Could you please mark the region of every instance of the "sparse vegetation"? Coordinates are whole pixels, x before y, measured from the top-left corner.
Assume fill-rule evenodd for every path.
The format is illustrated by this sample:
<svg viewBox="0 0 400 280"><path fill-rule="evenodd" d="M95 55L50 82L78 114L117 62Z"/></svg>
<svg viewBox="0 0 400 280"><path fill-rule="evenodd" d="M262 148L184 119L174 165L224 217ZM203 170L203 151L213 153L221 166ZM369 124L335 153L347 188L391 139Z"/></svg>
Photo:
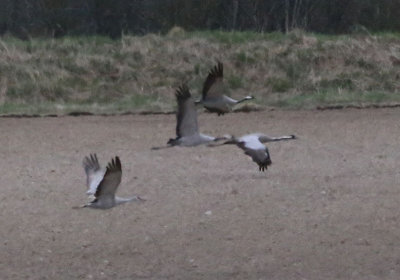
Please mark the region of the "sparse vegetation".
<svg viewBox="0 0 400 280"><path fill-rule="evenodd" d="M210 68L218 59L225 64L224 72L230 95L234 97L250 94L256 97L255 103L270 106L282 106L286 108L313 108L317 106L354 104L361 105L400 102L400 35L395 33L371 35L343 36L314 35L297 30L287 35L279 33L264 34L252 32L224 32L220 31L188 32L180 30L172 35L163 36L151 34L144 36L134 36L126 35L117 40L97 36L89 37L65 37L58 39L34 39L23 41L10 37L0 38L0 114L21 113L40 114L76 111L107 112L142 111L171 111L175 105L174 90L182 82L188 82L194 96L200 95L202 84Z"/></svg>

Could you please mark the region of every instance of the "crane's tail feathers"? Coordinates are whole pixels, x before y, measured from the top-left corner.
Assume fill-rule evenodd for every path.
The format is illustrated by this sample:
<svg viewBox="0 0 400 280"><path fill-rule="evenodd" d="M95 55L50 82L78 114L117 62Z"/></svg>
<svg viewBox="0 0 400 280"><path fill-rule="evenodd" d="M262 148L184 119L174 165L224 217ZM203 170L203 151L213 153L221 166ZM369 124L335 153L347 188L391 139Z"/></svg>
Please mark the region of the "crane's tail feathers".
<svg viewBox="0 0 400 280"><path fill-rule="evenodd" d="M227 134L225 135L224 136L226 140L226 141L222 143L223 145L232 144L237 144L238 141L235 136Z"/></svg>
<svg viewBox="0 0 400 280"><path fill-rule="evenodd" d="M225 135L218 137L217 137L212 141L217 142L221 141L225 140L225 141L233 139L233 136L228 134L225 134Z"/></svg>
<svg viewBox="0 0 400 280"><path fill-rule="evenodd" d="M216 147L229 144L237 144L237 140L234 136L227 134L221 137L216 138L213 142L211 142L206 146L211 147ZM221 142L222 141L224 142Z"/></svg>
<svg viewBox="0 0 400 280"><path fill-rule="evenodd" d="M224 145L224 143L218 142L209 142L209 143L205 145L208 147L216 147Z"/></svg>
<svg viewBox="0 0 400 280"><path fill-rule="evenodd" d="M147 199L145 199L139 196L136 196L136 200L134 197L134 200L141 202L147 201Z"/></svg>

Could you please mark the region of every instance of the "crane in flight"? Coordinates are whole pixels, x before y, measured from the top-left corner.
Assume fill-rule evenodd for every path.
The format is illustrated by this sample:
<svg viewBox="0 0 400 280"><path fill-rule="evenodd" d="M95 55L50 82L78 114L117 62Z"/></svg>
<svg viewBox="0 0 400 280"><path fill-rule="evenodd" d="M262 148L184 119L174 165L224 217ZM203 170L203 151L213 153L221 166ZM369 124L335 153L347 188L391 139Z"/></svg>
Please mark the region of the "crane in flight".
<svg viewBox="0 0 400 280"><path fill-rule="evenodd" d="M212 142L223 140L227 140L227 137L215 137L200 133L198 128L197 113L195 104L187 85L183 84L176 91L176 96L178 107L178 109L176 117L177 121L176 126L176 138L171 138L167 143L168 146L162 147L152 147L153 150L170 147L177 146L195 146Z"/></svg>
<svg viewBox="0 0 400 280"><path fill-rule="evenodd" d="M236 100L223 94L225 87L223 79L223 64L218 61L217 65L212 68L203 84L202 95L201 99L194 102L197 104L202 104L208 111L217 113L219 116L224 114L230 112L233 106L247 100L255 99L253 96L247 96L239 100Z"/></svg>
<svg viewBox="0 0 400 280"><path fill-rule="evenodd" d="M271 137L265 134L259 133L254 133L250 134L244 135L238 138L231 136L231 138L219 145L234 144L243 150L245 154L251 157L253 161L257 163L259 167L259 171L265 171L272 163L270 154L268 148L262 143L279 141L286 140L296 139L296 135L287 135L276 137Z"/></svg>
<svg viewBox="0 0 400 280"><path fill-rule="evenodd" d="M137 196L126 198L119 197L115 195L117 189L120 184L122 176L122 167L121 162L118 156L112 159L108 164L106 168L101 168L96 154L90 154L90 156L86 156L83 161L83 165L87 178L87 185L88 189L87 194L94 196L95 199L81 207L87 207L99 209L108 209L127 202L136 201L145 201L141 197Z"/></svg>

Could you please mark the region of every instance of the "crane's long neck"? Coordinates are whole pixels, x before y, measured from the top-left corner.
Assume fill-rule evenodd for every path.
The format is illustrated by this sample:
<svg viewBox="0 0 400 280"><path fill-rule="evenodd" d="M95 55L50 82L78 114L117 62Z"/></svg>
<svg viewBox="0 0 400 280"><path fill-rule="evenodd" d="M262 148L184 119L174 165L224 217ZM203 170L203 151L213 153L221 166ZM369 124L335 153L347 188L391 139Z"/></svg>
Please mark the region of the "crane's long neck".
<svg viewBox="0 0 400 280"><path fill-rule="evenodd" d="M116 195L115 200L116 204L119 205L117 204L122 204L127 202L136 201L143 201L143 199L142 199L138 196L134 196L127 198L117 197Z"/></svg>
<svg viewBox="0 0 400 280"><path fill-rule="evenodd" d="M282 136L276 137L271 137L271 140L269 141L276 141L289 140L296 139L296 136L294 135L286 135Z"/></svg>
<svg viewBox="0 0 400 280"><path fill-rule="evenodd" d="M255 98L252 96L247 96L245 97L244 98L237 101L237 105L238 104L245 101L250 100Z"/></svg>

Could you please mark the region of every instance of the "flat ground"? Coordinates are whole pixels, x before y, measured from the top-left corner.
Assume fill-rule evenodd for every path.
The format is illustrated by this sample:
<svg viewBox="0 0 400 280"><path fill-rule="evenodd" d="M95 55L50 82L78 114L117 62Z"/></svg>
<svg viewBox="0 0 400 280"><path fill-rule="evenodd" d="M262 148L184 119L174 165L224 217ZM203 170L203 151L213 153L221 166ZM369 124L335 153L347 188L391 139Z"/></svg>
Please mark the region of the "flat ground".
<svg viewBox="0 0 400 280"><path fill-rule="evenodd" d="M379 279L400 279L400 220L399 215L400 183L400 109L379 109L363 110L351 109L331 111L267 111L255 113L236 113L219 117L208 114L199 114L201 131L213 135L229 133L237 135L259 131L274 135L295 134L300 138L295 141L269 144L273 164L266 173L259 172L255 163L234 146L215 147L176 148L154 151L150 147L162 145L174 134L175 119L174 115L126 116L105 117L97 116L80 117L0 119L0 168L2 172L0 186L0 279ZM86 202L84 173L81 163L84 156L95 151L103 164L115 155L120 155L123 166L123 178L119 193L122 197L137 193L148 200L143 203L131 203L109 210L71 209Z"/></svg>

